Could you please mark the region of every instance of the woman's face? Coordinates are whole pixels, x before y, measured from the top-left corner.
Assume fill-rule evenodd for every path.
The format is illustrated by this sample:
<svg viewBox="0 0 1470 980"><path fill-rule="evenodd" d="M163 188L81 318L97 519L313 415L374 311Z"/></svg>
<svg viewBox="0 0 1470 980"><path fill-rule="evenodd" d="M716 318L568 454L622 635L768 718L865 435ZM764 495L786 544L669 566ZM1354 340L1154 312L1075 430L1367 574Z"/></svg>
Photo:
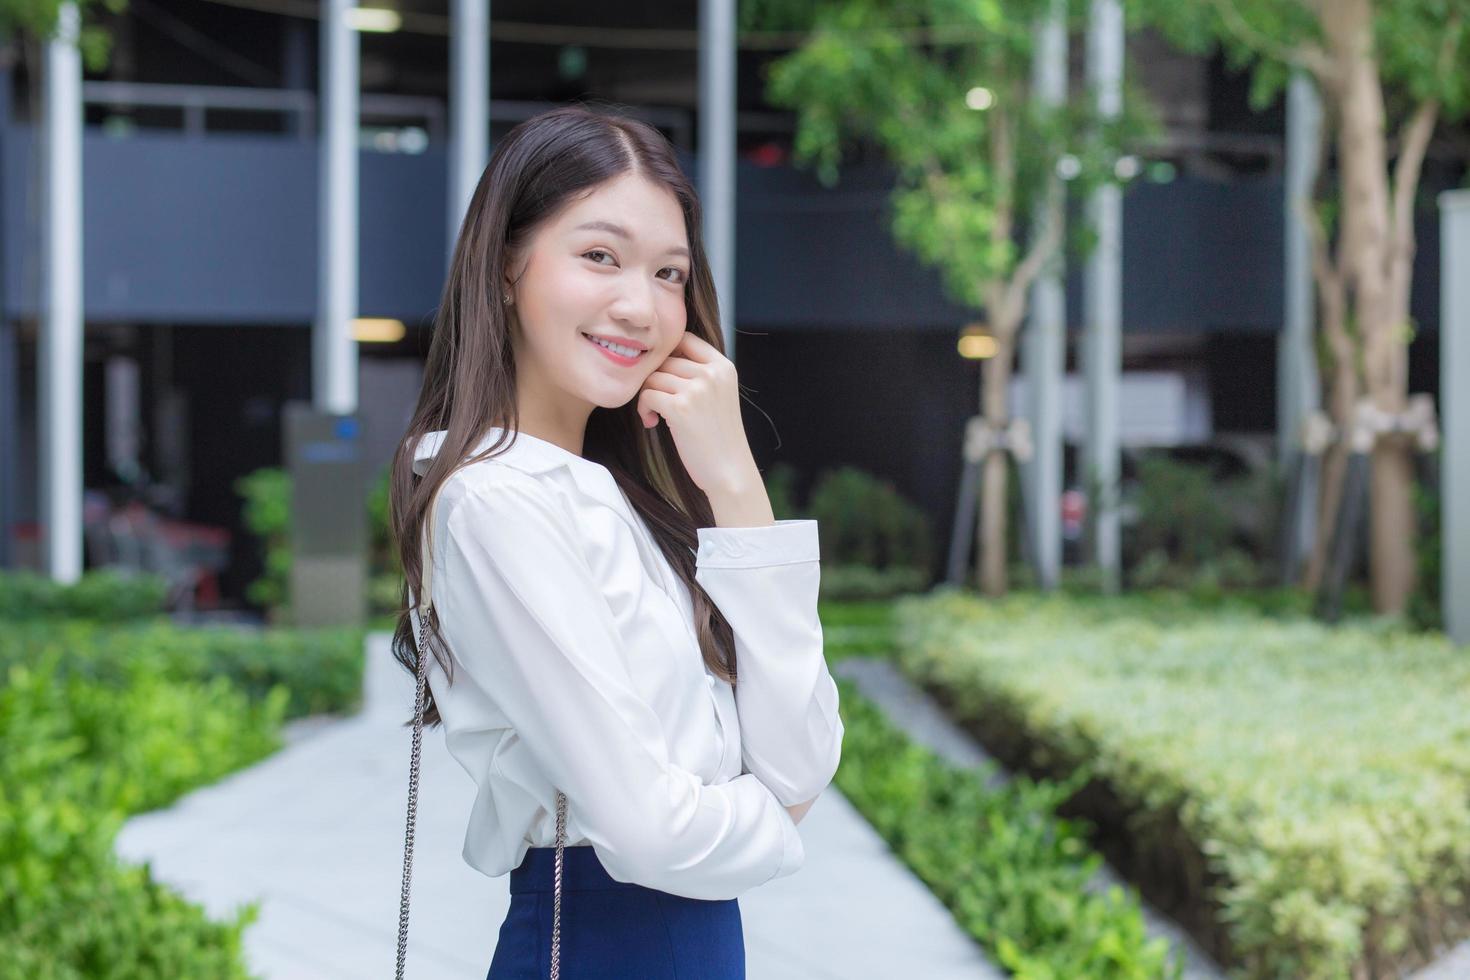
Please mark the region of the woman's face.
<svg viewBox="0 0 1470 980"><path fill-rule="evenodd" d="M584 419L593 407L616 408L636 398L646 378L667 358L686 331L685 293L691 266L683 212L673 192L638 175L625 174L608 181L566 207L537 231L527 248L517 284L508 287L514 299L509 309L522 412L569 423L579 411ZM597 345L589 334L640 349L633 359Z"/></svg>

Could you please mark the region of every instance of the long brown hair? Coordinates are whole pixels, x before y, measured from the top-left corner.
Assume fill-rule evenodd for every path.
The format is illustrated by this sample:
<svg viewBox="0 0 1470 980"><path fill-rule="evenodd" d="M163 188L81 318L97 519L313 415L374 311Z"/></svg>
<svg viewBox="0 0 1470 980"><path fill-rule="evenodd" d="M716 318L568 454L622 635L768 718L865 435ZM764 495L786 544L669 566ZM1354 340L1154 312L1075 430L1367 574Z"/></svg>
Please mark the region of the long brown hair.
<svg viewBox="0 0 1470 980"><path fill-rule="evenodd" d="M672 146L658 130L640 120L572 104L545 112L519 123L498 143L471 199L456 242L434 324L420 395L405 437L394 454L390 482L390 523L405 577L397 626L392 641L393 656L411 673L416 673L418 654L408 599L421 593L421 533L431 497L456 468L492 455L519 430L515 369L506 308L499 302L513 257L521 254L538 228L572 198L626 173L634 173L670 189L683 210L692 264L685 291L687 329L724 353L718 303L701 238L701 208L692 184L679 168ZM667 425L645 429L636 411L636 398L621 407L592 409L585 432L583 456L608 468L691 594L697 636L705 664L733 685L736 672L733 630L694 579L698 527L715 525L710 503L685 470ZM447 430L436 456L422 478L413 473L414 447L425 433ZM437 607L432 607L429 646L452 683L452 662L439 631ZM473 461L466 458L495 425L509 430ZM425 724L442 723L431 692L426 690Z"/></svg>

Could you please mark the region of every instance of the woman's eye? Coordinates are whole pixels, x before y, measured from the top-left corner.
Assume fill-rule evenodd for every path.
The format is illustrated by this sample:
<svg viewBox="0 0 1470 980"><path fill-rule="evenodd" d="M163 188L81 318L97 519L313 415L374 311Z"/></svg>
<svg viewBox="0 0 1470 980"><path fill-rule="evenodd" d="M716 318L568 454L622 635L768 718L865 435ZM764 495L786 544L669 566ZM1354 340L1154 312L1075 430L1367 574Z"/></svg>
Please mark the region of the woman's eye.
<svg viewBox="0 0 1470 980"><path fill-rule="evenodd" d="M669 281L676 284L682 284L686 281L687 277L683 270L677 267L665 267L664 271L670 271L675 273L678 278L670 278ZM583 258L598 255L611 257L610 253L601 249L595 249L582 253ZM597 264L604 264L600 260L592 259Z"/></svg>

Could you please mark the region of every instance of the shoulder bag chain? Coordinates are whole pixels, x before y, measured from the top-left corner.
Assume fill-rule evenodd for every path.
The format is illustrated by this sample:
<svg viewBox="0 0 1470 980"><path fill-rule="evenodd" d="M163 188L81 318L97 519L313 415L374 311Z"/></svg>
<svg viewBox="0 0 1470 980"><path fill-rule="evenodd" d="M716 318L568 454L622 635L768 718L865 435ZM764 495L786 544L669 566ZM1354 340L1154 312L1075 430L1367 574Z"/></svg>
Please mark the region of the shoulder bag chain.
<svg viewBox="0 0 1470 980"><path fill-rule="evenodd" d="M428 628L431 605L431 559L428 539L433 528L433 508L437 501L437 496L431 504L426 526L421 577L421 595L419 603L420 630L417 641L415 718L412 743L402 884L397 948L396 979L403 980L407 947L411 873L425 703ZM567 801L564 794L558 790L552 941L549 980L559 980L560 918L561 892Z"/></svg>

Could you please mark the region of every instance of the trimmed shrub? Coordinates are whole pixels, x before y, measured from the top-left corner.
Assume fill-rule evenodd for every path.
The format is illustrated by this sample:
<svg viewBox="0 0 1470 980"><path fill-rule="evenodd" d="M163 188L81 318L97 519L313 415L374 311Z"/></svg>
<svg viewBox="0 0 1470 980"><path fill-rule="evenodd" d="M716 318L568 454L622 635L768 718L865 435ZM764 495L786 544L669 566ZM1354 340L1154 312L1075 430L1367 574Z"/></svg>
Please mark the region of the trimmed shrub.
<svg viewBox="0 0 1470 980"><path fill-rule="evenodd" d="M851 680L837 678L845 732L842 761L834 782L894 851L949 908L959 925L984 946L998 963L1018 977L1156 980L1180 976L1180 968L1163 940L1148 938L1136 893L1116 887L1100 894L1087 887L1102 859L1086 844L1082 824L1057 817L1055 808L1075 787L1019 778L1000 788L986 786L987 770L953 767L897 730ZM845 628L866 635L879 627L870 611L826 607L823 626L839 637ZM837 660L846 654L841 641L829 644Z"/></svg>
<svg viewBox="0 0 1470 980"><path fill-rule="evenodd" d="M50 650L65 652L57 670L117 685L126 684L133 665L152 664L168 680L193 681L223 678L249 697L260 700L279 684L284 690L287 718L319 713L351 713L361 705L364 631L353 628L289 629L260 630L227 626L179 628L164 622L109 628L85 621L25 622L0 632L0 672L10 665L33 662Z"/></svg>
<svg viewBox="0 0 1470 980"><path fill-rule="evenodd" d="M26 570L0 570L0 620L10 623L40 619L78 618L109 622L118 622L162 615L168 587L164 577L151 574L128 575L113 569L96 569L85 572L74 584L62 584L40 574Z"/></svg>
<svg viewBox="0 0 1470 980"><path fill-rule="evenodd" d="M1333 629L1305 619L1269 619L1238 608L1205 615L1187 605L1151 616L1128 615L1126 603L1082 603L1060 596L985 602L942 588L897 604L900 659L906 671L936 695L1002 759L1035 773L1064 778L1085 767L1095 775L1067 806L1106 827L1105 840L1148 895L1186 924L1207 948L1246 977L1388 977L1429 959L1437 948L1470 933L1470 659L1444 639L1374 622Z"/></svg>
<svg viewBox="0 0 1470 980"><path fill-rule="evenodd" d="M183 793L274 752L287 696L280 687L255 702L221 678L205 681L169 680L154 661L131 661L121 667L115 683L65 669L65 653L50 648L32 664L10 664L0 687L0 948L5 949L0 980L74 980L200 976L244 979L241 933L259 912L249 904L227 923L211 922L201 910L152 879L150 869L122 865L111 851L116 832L126 814L167 804Z"/></svg>

